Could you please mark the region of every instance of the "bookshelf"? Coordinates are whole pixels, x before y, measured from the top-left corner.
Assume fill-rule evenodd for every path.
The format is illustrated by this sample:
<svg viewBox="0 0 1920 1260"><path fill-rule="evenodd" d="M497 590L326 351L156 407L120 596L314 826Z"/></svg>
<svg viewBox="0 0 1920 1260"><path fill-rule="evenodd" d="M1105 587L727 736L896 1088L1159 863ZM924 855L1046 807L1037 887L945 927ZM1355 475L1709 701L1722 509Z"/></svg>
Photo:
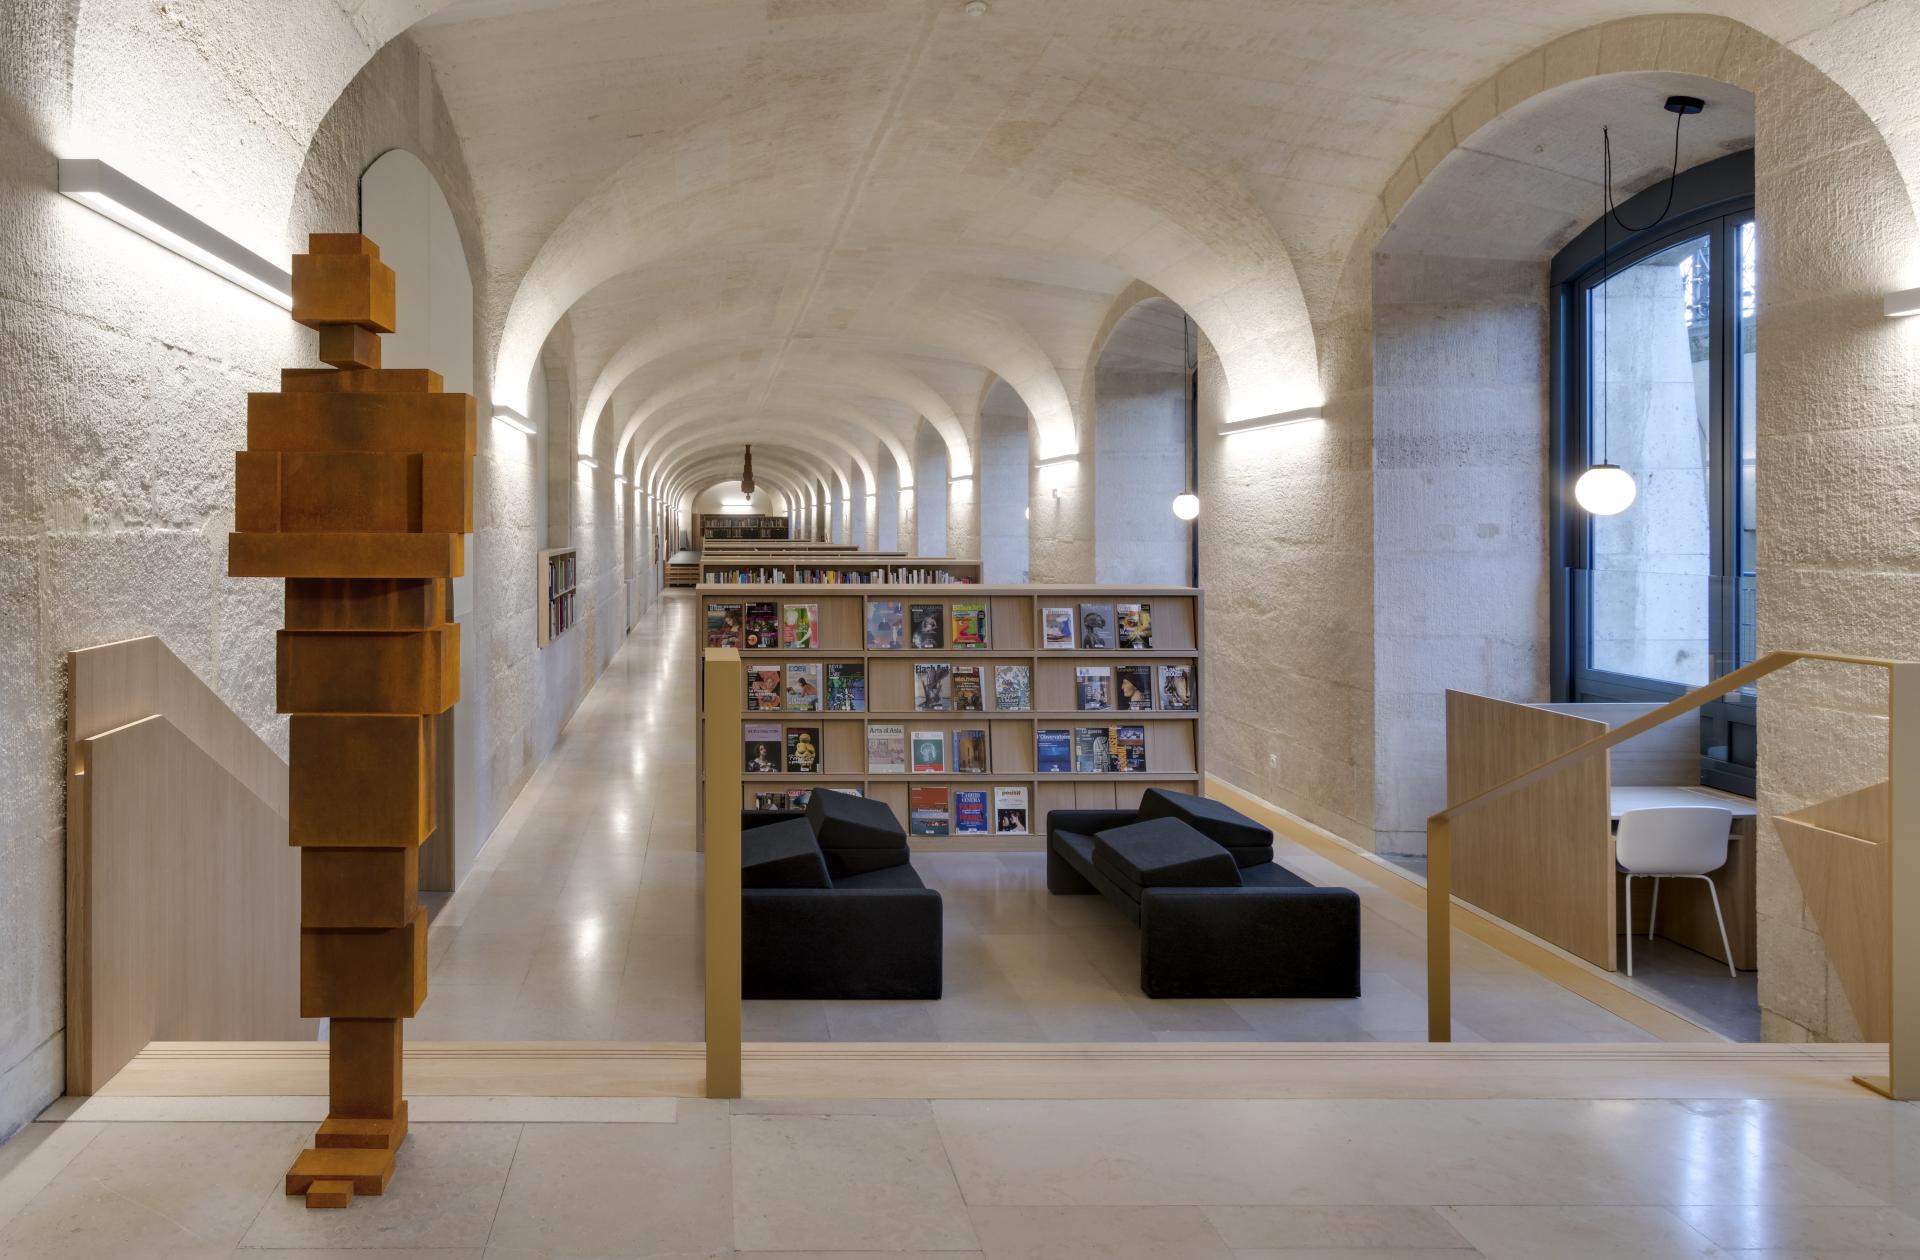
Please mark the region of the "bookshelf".
<svg viewBox="0 0 1920 1260"><path fill-rule="evenodd" d="M537 553L536 576L538 587L537 645L543 649L574 626L576 618L577 551L571 548L542 550Z"/></svg>
<svg viewBox="0 0 1920 1260"><path fill-rule="evenodd" d="M886 584L903 585L978 583L982 575L982 562L944 557L911 556L900 552L776 552L746 553L702 551L700 583L729 586Z"/></svg>
<svg viewBox="0 0 1920 1260"><path fill-rule="evenodd" d="M782 515L747 515L701 514L696 521L696 534L703 539L773 539L784 540L788 538L790 527L789 517Z"/></svg>
<svg viewBox="0 0 1920 1260"><path fill-rule="evenodd" d="M1203 612L1201 591L1184 587L937 585L886 584L869 586L704 584L697 588L696 647L705 648L710 619L722 624L729 606L737 606L743 694L752 704L756 668L780 667L780 709L743 709L741 755L727 766L700 769L736 779L743 808L755 807L761 795L826 787L853 788L884 802L911 828L913 787L946 789L950 835L910 837L922 851L1038 850L1044 847L1044 815L1054 808L1131 808L1148 786L1200 792L1205 764L1201 715L1208 696L1199 657ZM1152 608L1150 648L1094 648L1045 646L1044 608L1072 608L1077 633L1081 605L1146 604ZM1040 770L1039 731L1140 727L1143 769L1122 771ZM748 605L814 605L815 648L746 647ZM927 711L914 707L922 675L914 666L981 666L982 710ZM1078 708L1079 670L1106 671L1110 696L1118 696L1117 666L1149 669L1152 710L1091 710ZM873 772L868 763L869 727L902 727L908 766L903 772ZM900 649L867 647L868 609L876 601L900 603L905 622ZM860 665L866 708L856 711L827 711L830 665ZM954 791L984 790L990 819L985 833L951 834ZM788 664L818 664L819 710L797 712L786 704ZM986 647L952 647L954 604L983 604L987 615ZM1001 834L993 816L997 788L1024 788L1027 801L1027 834ZM1028 670L1030 710L997 708L995 666L1023 666ZM748 771L749 727L780 728L777 771ZM915 731L940 732L947 769L938 773L912 771L912 736ZM936 606L942 611L943 647L911 647L912 606ZM954 770L956 730L985 730L985 773ZM1184 667L1192 709L1162 708L1161 667ZM788 742L796 728L815 732L816 771L788 771Z"/></svg>

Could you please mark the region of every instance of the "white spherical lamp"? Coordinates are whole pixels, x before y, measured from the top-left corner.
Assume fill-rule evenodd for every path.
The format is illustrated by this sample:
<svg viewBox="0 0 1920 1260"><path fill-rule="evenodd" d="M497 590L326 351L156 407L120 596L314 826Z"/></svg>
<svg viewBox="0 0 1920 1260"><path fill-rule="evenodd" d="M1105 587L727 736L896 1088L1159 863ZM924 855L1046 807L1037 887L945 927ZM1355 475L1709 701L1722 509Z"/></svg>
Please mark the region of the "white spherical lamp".
<svg viewBox="0 0 1920 1260"><path fill-rule="evenodd" d="M1200 502L1197 496L1190 492L1184 492L1175 496L1171 506L1173 514L1182 521L1191 521L1197 518L1200 510Z"/></svg>
<svg viewBox="0 0 1920 1260"><path fill-rule="evenodd" d="M1625 511L1636 500L1637 486L1632 476L1620 467L1612 464L1599 464L1588 469L1575 483L1574 494L1577 501L1584 510L1594 516L1613 516Z"/></svg>

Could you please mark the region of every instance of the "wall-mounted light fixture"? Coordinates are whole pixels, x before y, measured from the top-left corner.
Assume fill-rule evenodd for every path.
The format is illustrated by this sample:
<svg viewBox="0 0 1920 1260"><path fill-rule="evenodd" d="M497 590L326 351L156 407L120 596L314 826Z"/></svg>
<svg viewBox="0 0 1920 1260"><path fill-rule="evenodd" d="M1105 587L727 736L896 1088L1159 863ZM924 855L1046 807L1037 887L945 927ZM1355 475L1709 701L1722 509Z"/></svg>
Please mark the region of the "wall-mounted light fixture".
<svg viewBox="0 0 1920 1260"><path fill-rule="evenodd" d="M1884 314L1889 317L1900 317L1920 315L1920 287L1889 293L1885 297L1883 303Z"/></svg>
<svg viewBox="0 0 1920 1260"><path fill-rule="evenodd" d="M59 159L58 166L59 192L208 270L284 308L292 307L292 275L104 162L96 159Z"/></svg>
<svg viewBox="0 0 1920 1260"><path fill-rule="evenodd" d="M1076 463L1078 459L1077 452L1038 460L1035 466L1042 469L1058 467Z"/></svg>
<svg viewBox="0 0 1920 1260"><path fill-rule="evenodd" d="M597 469L599 466L598 461L593 457L589 455L582 455L578 457L578 461L581 466L591 470Z"/></svg>
<svg viewBox="0 0 1920 1260"><path fill-rule="evenodd" d="M967 473L949 477L950 484L958 484L972 481L972 474Z"/></svg>
<svg viewBox="0 0 1920 1260"><path fill-rule="evenodd" d="M1172 513L1181 521L1192 521L1199 515L1200 503L1198 496L1190 492L1183 492L1174 497L1171 506Z"/></svg>
<svg viewBox="0 0 1920 1260"><path fill-rule="evenodd" d="M537 430L526 418L510 408L502 406L496 406L493 416L493 421L529 436L536 436Z"/></svg>
<svg viewBox="0 0 1920 1260"><path fill-rule="evenodd" d="M1217 431L1218 436L1228 436L1233 434L1309 423L1323 420L1323 407L1311 406L1233 422L1222 422Z"/></svg>

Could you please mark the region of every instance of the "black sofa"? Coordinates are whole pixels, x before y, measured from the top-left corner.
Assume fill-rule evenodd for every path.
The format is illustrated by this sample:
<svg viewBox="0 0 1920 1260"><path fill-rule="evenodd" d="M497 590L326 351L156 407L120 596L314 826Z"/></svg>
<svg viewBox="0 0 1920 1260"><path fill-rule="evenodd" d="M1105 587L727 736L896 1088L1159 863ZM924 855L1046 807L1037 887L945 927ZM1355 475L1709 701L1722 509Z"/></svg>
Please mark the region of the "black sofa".
<svg viewBox="0 0 1920 1260"><path fill-rule="evenodd" d="M821 788L811 793L806 813L743 811L742 872L743 996L750 999L938 999L942 991L943 904L939 893L926 887L912 866L905 832L885 804Z"/></svg>
<svg viewBox="0 0 1920 1260"><path fill-rule="evenodd" d="M1138 810L1052 810L1047 814L1047 874L1049 893L1060 895L1100 894L1141 928L1141 988L1148 997L1279 998L1352 998L1360 995L1360 902L1354 891L1340 887L1317 887L1273 861L1272 831L1215 801L1183 793L1148 788Z"/></svg>

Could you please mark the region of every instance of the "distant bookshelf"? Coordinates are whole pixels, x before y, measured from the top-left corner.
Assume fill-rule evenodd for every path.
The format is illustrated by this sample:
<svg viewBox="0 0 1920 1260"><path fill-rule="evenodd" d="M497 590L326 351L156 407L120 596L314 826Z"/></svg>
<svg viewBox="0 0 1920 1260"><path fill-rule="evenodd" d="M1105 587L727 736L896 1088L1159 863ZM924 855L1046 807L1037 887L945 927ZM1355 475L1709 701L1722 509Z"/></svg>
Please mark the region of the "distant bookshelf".
<svg viewBox="0 0 1920 1260"><path fill-rule="evenodd" d="M1148 786L1200 792L1203 773L1200 591L1182 587L883 584L859 586L770 583L758 585L703 584L697 589L696 644L737 647L745 676L741 756L727 765L700 769L737 778L743 808L792 806L815 787L850 789L887 803L908 828L917 811L922 828L912 842L925 849L1039 849L1050 808L1132 808Z"/></svg>
<svg viewBox="0 0 1920 1260"><path fill-rule="evenodd" d="M787 516L755 515L702 514L698 517L697 533L703 539L788 539L790 530L790 522Z"/></svg>
<svg viewBox="0 0 1920 1260"><path fill-rule="evenodd" d="M982 562L944 557L909 556L903 553L772 553L753 555L708 550L702 552L701 583L711 585L914 585L979 583L982 572Z"/></svg>
<svg viewBox="0 0 1920 1260"><path fill-rule="evenodd" d="M543 550L537 553L536 575L539 586L537 633L537 646L544 648L571 628L576 621L577 579L577 561L575 548Z"/></svg>

